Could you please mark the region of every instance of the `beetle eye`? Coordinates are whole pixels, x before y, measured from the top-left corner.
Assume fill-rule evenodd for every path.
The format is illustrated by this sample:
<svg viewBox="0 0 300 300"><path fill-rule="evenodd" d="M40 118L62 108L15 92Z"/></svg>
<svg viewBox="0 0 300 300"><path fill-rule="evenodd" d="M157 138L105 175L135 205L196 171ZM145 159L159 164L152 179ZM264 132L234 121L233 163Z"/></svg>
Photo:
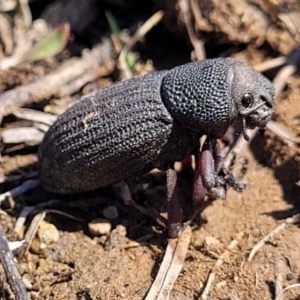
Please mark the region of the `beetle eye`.
<svg viewBox="0 0 300 300"><path fill-rule="evenodd" d="M248 108L253 102L253 95L249 93L247 93L243 95L242 101L242 105L246 108Z"/></svg>

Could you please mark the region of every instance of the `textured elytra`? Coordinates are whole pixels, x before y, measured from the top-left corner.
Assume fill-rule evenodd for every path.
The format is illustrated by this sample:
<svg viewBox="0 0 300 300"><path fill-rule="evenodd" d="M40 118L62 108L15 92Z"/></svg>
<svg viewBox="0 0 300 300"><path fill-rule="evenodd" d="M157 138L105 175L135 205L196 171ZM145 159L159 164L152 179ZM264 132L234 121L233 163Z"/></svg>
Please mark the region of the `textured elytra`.
<svg viewBox="0 0 300 300"><path fill-rule="evenodd" d="M183 159L185 155L193 153L199 146L199 139L204 133L214 138L220 137L245 109L241 104L241 97L250 91L254 96L254 104L263 104L246 116L251 126L265 124L272 112L273 89L271 83L251 68L232 59L212 59L180 66L169 71L157 72L118 83L92 94L85 96L70 108L54 123L46 134L39 150L39 166L41 182L47 190L59 193L73 193L90 190L116 183L122 180L148 172L154 167L163 168L177 160Z"/></svg>
<svg viewBox="0 0 300 300"><path fill-rule="evenodd" d="M184 129L176 124L160 99L160 84L164 72L157 72L143 77L136 77L129 81L122 82L87 96L77 102L62 115L58 119L47 132L39 150L40 175L43 186L50 191L60 193L70 193L91 190L118 182L123 179L145 173L155 167L163 167L161 160L172 161L183 158L186 152L191 152L193 146L196 142Z"/></svg>

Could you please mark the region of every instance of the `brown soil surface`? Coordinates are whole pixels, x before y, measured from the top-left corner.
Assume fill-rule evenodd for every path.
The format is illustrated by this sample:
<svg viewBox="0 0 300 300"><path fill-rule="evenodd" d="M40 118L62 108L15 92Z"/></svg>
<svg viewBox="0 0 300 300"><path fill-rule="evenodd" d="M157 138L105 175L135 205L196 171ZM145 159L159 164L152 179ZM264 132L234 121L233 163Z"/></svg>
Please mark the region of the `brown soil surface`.
<svg viewBox="0 0 300 300"><path fill-rule="evenodd" d="M244 178L248 186L241 194L229 189L226 200L216 200L201 213L202 220L197 219L193 226L192 239L182 272L169 299L199 299L209 274L217 259L226 249L233 239L238 239L238 246L226 256L223 264L216 272L216 277L211 290L211 299L270 299L274 298L274 284L276 276L280 274L283 279L283 287L299 282L300 272L299 256L300 242L300 231L297 225L288 225L259 250L251 263L247 261L248 253L257 242L287 218L299 210L299 148L292 145L288 145L272 133L266 132L257 136L249 149L242 154L249 158L248 170ZM110 236L94 237L89 234L87 228L88 221L102 216L101 212L107 204L101 204L95 207L78 209L61 209L71 214L85 219L82 223L51 213L47 214L47 221L57 226L60 231L59 241L53 249L47 249L36 254L31 252L20 260L21 273L32 285L30 295L34 299L143 299L155 277L167 243L167 237L155 223L133 209L125 206L113 196L109 190L108 203L118 205L120 215L118 219L113 221L113 227L118 229ZM298 98L300 93L300 79L296 76L290 80L287 90L276 103L276 120L294 136L300 135L299 117L300 107ZM145 206L154 206L160 210L165 200L165 182L164 173L146 175L131 185L135 198ZM14 216L1 216L2 224L9 233L15 221ZM132 247L125 246L132 241L137 241L149 233L153 233L144 246ZM285 292L284 299L299 299L300 289L296 287ZM36 199L45 197L42 192L37 191L28 197ZM16 157L5 164L8 170L9 165L15 163ZM19 158L18 165L23 165Z"/></svg>
<svg viewBox="0 0 300 300"><path fill-rule="evenodd" d="M243 179L248 185L242 193L229 189L225 200L217 200L203 210L192 225L192 238L182 271L170 296L170 300L200 299L211 271L214 267L218 258L227 251L222 265L215 270L215 279L210 291L210 299L260 299L275 299L275 283L281 275L283 288L300 282L300 229L297 224L289 224L270 239L257 253L251 262L247 261L249 254L255 244L287 219L299 213L300 205L300 151L298 145L284 141L273 133L267 130L259 133L249 147L239 155L248 157L249 162L247 172ZM59 240L39 252L34 246L24 255L25 245L16 255L19 269L31 299L118 299L139 300L144 299L155 278L164 255L168 240L167 233L154 221L132 208L123 204L113 187L85 195L62 197L51 195L39 187L17 198L14 208L4 202L0 216L1 224L10 242L19 239L13 229L20 212L25 205L32 205L52 199L63 200L59 204L49 208L46 217L47 222L56 226L59 231ZM275 109L274 120L293 136L300 137L300 79L299 74L290 78L286 89L277 100ZM166 191L164 173L148 174L129 183L134 199L146 208L154 208L158 211L165 211ZM22 174L23 170L30 172L35 169L37 147L22 147L12 153L6 152L2 160L2 168L5 175ZM88 224L93 220L103 217L102 211L109 205L117 206L119 217L112 221L112 231L108 234L96 237L89 233ZM0 299L14 299L6 280L4 270L0 267ZM182 173L180 177L181 181L181 196L183 201L189 201L189 176ZM284 300L300 299L300 286L296 286L284 292ZM258 62L265 55L256 50L248 49L252 60L256 62L255 55L260 55ZM226 250L234 238L239 243L232 251ZM17 181L4 184L3 191L16 186ZM27 229L36 213L37 209L28 218L26 224ZM89 207L87 199L97 200L98 204ZM6 119L6 127L16 120ZM77 207L61 204L76 202ZM61 211L82 220L72 219ZM141 242L140 246L131 242ZM37 237L36 244L40 243Z"/></svg>

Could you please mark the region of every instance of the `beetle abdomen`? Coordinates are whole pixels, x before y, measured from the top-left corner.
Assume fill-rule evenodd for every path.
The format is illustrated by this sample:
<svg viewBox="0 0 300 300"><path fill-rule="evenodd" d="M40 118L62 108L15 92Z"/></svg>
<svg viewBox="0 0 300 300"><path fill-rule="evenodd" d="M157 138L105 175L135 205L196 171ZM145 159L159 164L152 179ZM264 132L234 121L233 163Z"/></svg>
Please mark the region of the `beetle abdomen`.
<svg viewBox="0 0 300 300"><path fill-rule="evenodd" d="M138 77L119 83L87 96L78 101L62 115L56 121L46 134L39 151L40 169L40 176L44 187L52 192L69 193L91 190L118 182L126 178L142 174L150 170L167 141L172 129L173 120L161 100L160 93L161 80L165 72L158 72L141 77Z"/></svg>

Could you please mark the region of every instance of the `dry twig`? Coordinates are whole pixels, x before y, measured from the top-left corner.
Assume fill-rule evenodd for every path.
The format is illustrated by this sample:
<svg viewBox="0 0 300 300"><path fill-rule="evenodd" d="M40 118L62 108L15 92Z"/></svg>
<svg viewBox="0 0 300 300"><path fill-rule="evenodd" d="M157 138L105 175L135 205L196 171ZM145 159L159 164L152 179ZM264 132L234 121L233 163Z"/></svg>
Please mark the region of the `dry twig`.
<svg viewBox="0 0 300 300"><path fill-rule="evenodd" d="M275 277L275 287L276 295L275 300L281 300L285 299L283 297L282 279L282 277L281 273L277 273Z"/></svg>
<svg viewBox="0 0 300 300"><path fill-rule="evenodd" d="M206 55L204 46L203 41L202 41L197 38L193 28L193 26L191 18L191 11L190 7L189 0L181 0L178 2L186 26L189 37L195 51L195 53L197 60L202 60L206 58Z"/></svg>
<svg viewBox="0 0 300 300"><path fill-rule="evenodd" d="M51 126L55 121L58 118L55 115L39 111L33 109L23 108L19 108L13 112L13 115L20 119L27 120L40 123Z"/></svg>
<svg viewBox="0 0 300 300"><path fill-rule="evenodd" d="M114 64L112 60L112 47L110 41L104 40L102 43L94 47L91 51L85 52L82 58L73 58L66 61L54 72L44 76L32 82L15 88L5 92L0 97L1 106L0 109L0 118L13 112L15 109L29 103L36 102L53 97L62 97L78 90L82 87L82 85L108 74L112 71ZM81 79L83 75L84 80Z"/></svg>
<svg viewBox="0 0 300 300"><path fill-rule="evenodd" d="M176 280L178 276L181 271L184 261L189 245L191 237L191 230L188 226L181 234L178 239L173 239L169 240L168 246L162 262L158 273L145 299L146 300L164 300L169 299L170 293Z"/></svg>
<svg viewBox="0 0 300 300"><path fill-rule="evenodd" d="M293 284L286 287L281 291L284 292L290 289L295 288L300 288L300 283L295 283L297 284Z"/></svg>
<svg viewBox="0 0 300 300"><path fill-rule="evenodd" d="M23 182L21 185L11 190L0 195L0 204L8 197L10 197L14 198L14 197L24 193L29 190L34 188L39 184L39 180L30 180Z"/></svg>
<svg viewBox="0 0 300 300"><path fill-rule="evenodd" d="M120 68L123 73L123 77L127 79L131 78L132 76L131 70L129 68L126 62L126 57L131 48L140 40L156 25L160 22L163 16L163 12L162 11L158 11L153 15L135 32L134 36L130 39L129 43L126 44L121 51L119 56L119 60Z"/></svg>
<svg viewBox="0 0 300 300"><path fill-rule="evenodd" d="M252 260L256 254L259 250L261 248L274 236L280 231L285 228L288 224L292 224L296 222L296 220L295 215L294 217L288 218L282 223L279 225L267 235L256 244L252 249L249 255L248 260L248 261L252 261Z"/></svg>
<svg viewBox="0 0 300 300"><path fill-rule="evenodd" d="M24 255L26 254L29 249L39 227L40 223L44 220L46 216L46 212L44 211L36 215L35 216L32 221L25 235L25 238L24 238L27 243L27 246L25 252L24 250Z"/></svg>
<svg viewBox="0 0 300 300"><path fill-rule="evenodd" d="M16 300L29 300L26 290L22 281L22 279L17 269L13 260L13 255L10 250L5 235L1 226L0 227L0 256L2 264L4 268L10 285L16 298Z"/></svg>
<svg viewBox="0 0 300 300"><path fill-rule="evenodd" d="M259 72L265 72L265 71L273 69L281 66L285 64L286 62L286 57L282 56L284 57L279 57L269 60L263 62L253 66L254 69Z"/></svg>
<svg viewBox="0 0 300 300"><path fill-rule="evenodd" d="M230 251L234 249L238 244L239 239L240 239L243 237L244 233L242 232L240 233L239 233L236 239L232 240L227 248L220 256L216 262L210 273L205 287L201 296L201 299L209 299L210 290L215 279L215 273L217 269L221 266L225 258L229 255Z"/></svg>

